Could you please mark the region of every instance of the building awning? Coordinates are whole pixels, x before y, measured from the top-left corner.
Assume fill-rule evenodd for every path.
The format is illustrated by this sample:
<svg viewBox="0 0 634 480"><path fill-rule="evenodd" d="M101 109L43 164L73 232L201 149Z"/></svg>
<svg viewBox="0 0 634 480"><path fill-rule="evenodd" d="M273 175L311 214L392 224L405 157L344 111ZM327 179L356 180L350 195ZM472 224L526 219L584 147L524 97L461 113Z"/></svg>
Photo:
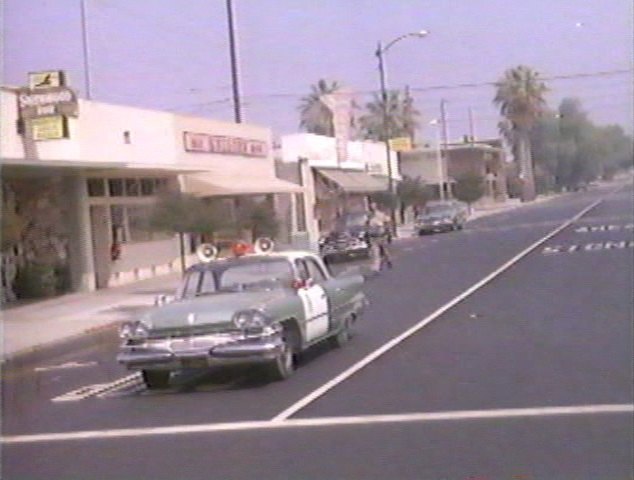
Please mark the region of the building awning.
<svg viewBox="0 0 634 480"><path fill-rule="evenodd" d="M201 173L197 174L185 175L182 178L182 191L198 197L217 196L266 194L273 193L295 193L302 192L303 188L299 185L270 176L261 177L249 176L221 176L209 173Z"/></svg>
<svg viewBox="0 0 634 480"><path fill-rule="evenodd" d="M378 178L361 171L353 171L337 169L316 169L319 174L338 185L344 192L351 193L368 193L384 191L387 189L387 182L385 178Z"/></svg>

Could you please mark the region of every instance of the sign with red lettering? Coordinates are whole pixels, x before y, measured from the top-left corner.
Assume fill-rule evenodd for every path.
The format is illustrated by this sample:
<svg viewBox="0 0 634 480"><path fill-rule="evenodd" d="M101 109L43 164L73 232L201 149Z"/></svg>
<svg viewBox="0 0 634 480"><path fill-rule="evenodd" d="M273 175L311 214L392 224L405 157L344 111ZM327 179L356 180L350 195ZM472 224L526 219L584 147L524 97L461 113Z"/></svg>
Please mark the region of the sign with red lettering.
<svg viewBox="0 0 634 480"><path fill-rule="evenodd" d="M217 154L238 155L254 157L266 157L268 152L267 143L264 141L235 137L211 135L202 133L184 132L183 136L185 151L193 153L208 153Z"/></svg>

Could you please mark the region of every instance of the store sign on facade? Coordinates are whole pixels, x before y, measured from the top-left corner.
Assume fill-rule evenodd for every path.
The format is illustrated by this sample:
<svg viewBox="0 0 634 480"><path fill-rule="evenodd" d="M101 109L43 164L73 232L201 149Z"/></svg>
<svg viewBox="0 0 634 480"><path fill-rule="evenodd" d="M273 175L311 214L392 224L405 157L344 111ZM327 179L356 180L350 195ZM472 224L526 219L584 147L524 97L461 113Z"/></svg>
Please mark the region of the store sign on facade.
<svg viewBox="0 0 634 480"><path fill-rule="evenodd" d="M32 128L32 138L36 141L50 140L68 138L68 133L67 118L62 115L54 115L52 116L39 117L30 120Z"/></svg>
<svg viewBox="0 0 634 480"><path fill-rule="evenodd" d="M195 153L205 153L235 155L239 155L257 157L266 157L268 153L267 143L265 141L235 137L210 135L202 133L183 132L183 138L185 151Z"/></svg>
<svg viewBox="0 0 634 480"><path fill-rule="evenodd" d="M60 70L48 70L50 71L34 72L28 74L29 86L18 90L17 96L19 119L23 127L22 133L30 136L34 141L68 138L69 134L68 123L68 117L78 117L78 103L76 93L66 85L64 72Z"/></svg>
<svg viewBox="0 0 634 480"><path fill-rule="evenodd" d="M48 70L50 71L35 72L31 72L28 74L29 82L29 89L34 90L61 87L66 85L64 72L60 70Z"/></svg>
<svg viewBox="0 0 634 480"><path fill-rule="evenodd" d="M63 115L76 117L78 114L78 104L76 94L68 87L63 86L37 90L25 89L20 90L18 94L18 105L21 119L31 119L53 115Z"/></svg>
<svg viewBox="0 0 634 480"><path fill-rule="evenodd" d="M408 152L412 150L412 142L410 137L398 137L389 139L389 145L391 150L398 152Z"/></svg>
<svg viewBox="0 0 634 480"><path fill-rule="evenodd" d="M340 88L337 92L330 94L322 95L319 100L328 107L333 116L333 124L336 143L337 160L340 165L348 161L349 152L348 151L348 145L350 138L350 130L353 100L352 92L348 89L344 88Z"/></svg>

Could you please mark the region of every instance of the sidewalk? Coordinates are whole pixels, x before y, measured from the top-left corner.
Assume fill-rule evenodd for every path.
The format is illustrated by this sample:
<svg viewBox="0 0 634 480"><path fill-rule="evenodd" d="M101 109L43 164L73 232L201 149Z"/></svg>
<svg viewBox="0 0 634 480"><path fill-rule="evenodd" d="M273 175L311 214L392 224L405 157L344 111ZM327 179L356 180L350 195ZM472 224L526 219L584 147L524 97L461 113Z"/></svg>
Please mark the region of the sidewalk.
<svg viewBox="0 0 634 480"><path fill-rule="evenodd" d="M142 310L154 304L154 298L160 294L173 292L178 283L181 273L171 273L166 275L145 280L124 286L90 292L70 294L24 305L11 306L1 311L2 333L2 361L17 354L29 352L43 346L90 332L122 320L132 312Z"/></svg>
<svg viewBox="0 0 634 480"><path fill-rule="evenodd" d="M131 284L92 292L76 293L23 305L11 306L1 311L3 347L1 353L2 361L18 354L36 350L44 346L88 333L124 320L132 313L152 306L157 295L174 292L181 273L171 273L166 275L145 280ZM540 197L534 202L523 204L514 200L499 204L493 204L474 210L468 221L553 198L557 196ZM413 224L406 224L398 227L398 235L395 241L415 235Z"/></svg>

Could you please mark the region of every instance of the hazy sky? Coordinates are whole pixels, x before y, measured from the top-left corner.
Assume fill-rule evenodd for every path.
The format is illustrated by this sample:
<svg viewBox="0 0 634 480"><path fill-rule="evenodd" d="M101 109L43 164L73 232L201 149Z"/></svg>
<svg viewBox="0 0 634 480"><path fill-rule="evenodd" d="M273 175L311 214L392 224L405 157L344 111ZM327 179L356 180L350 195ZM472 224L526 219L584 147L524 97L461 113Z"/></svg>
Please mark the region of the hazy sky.
<svg viewBox="0 0 634 480"><path fill-rule="evenodd" d="M578 96L594 121L600 124L619 123L632 133L633 102L632 79L633 53L633 1L627 0L234 0L239 49L244 121L270 126L277 135L298 132L297 104L319 78L336 80L358 93L357 102L363 105L378 88L379 81L375 51L378 40L386 43L404 33L425 29L431 34L423 39L408 38L395 45L386 55L390 87L399 88L409 85L422 116L422 136L428 140L436 134L428 122L439 115L439 101L446 98L451 138L468 133L468 107L472 107L478 136L496 135L498 116L491 103L494 90L489 83L498 80L506 69L523 63L535 69L547 80L549 104L555 108L562 96ZM225 0L86 0L92 98L96 100L192 114L226 120L232 120L231 90ZM80 0L4 0L3 84L25 85L28 71L62 69L68 72L72 86L84 95Z"/></svg>

